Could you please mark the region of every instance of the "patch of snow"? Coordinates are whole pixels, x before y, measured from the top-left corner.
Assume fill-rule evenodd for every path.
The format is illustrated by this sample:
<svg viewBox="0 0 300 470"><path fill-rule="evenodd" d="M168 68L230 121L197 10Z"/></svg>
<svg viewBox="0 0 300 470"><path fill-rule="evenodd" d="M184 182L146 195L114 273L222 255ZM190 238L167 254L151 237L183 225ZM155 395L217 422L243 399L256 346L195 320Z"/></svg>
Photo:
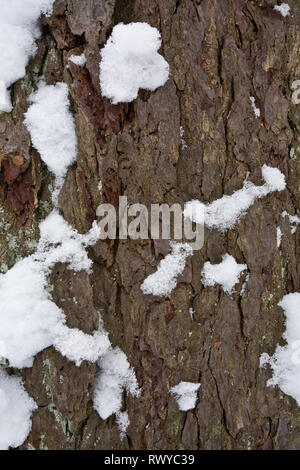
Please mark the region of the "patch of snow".
<svg viewBox="0 0 300 470"><path fill-rule="evenodd" d="M184 216L189 218L196 223L203 223L203 210L204 212L204 224L211 229L215 228L223 232L234 227L243 216L256 199L262 198L272 192L284 190L286 186L285 177L277 168L272 168L265 165L262 168L262 174L265 184L261 186L257 186L246 179L244 182L243 188L235 192L231 196L226 195L210 204L206 205L197 200L190 201L185 204Z"/></svg>
<svg viewBox="0 0 300 470"><path fill-rule="evenodd" d="M11 106L10 96L5 84L4 80L0 80L0 111L9 112L12 110L12 104Z"/></svg>
<svg viewBox="0 0 300 470"><path fill-rule="evenodd" d="M121 413L123 391L125 390L133 396L138 397L140 392L134 371L130 366L126 356L119 348L111 348L98 360L99 371L96 376L94 387L94 394L93 399L94 407L102 419L106 419L113 414L116 414L121 434L123 437L130 419Z"/></svg>
<svg viewBox="0 0 300 470"><path fill-rule="evenodd" d="M86 64L87 60L84 51L82 54L78 56L74 55L71 55L68 60L72 62L76 65L82 67L84 67Z"/></svg>
<svg viewBox="0 0 300 470"><path fill-rule="evenodd" d="M182 381L177 385L170 389L170 393L174 396L178 404L179 409L182 411L187 411L194 408L196 404L197 398L197 393L201 385L201 384L197 383L187 382Z"/></svg>
<svg viewBox="0 0 300 470"><path fill-rule="evenodd" d="M0 339L4 346L4 357L9 360L10 366L18 368L29 367L33 366L33 358L37 353L51 345L53 340L51 333L56 324L64 319L63 313L50 299L49 295L45 289L47 283L46 276L31 256L20 261L5 274L0 276Z"/></svg>
<svg viewBox="0 0 300 470"><path fill-rule="evenodd" d="M265 367L268 363L273 370L273 374L272 378L268 380L267 385L272 386L278 385L283 392L293 397L300 407L300 320L300 293L293 293L285 296L278 305L283 308L286 318L286 329L283 336L287 344L284 346L277 345L274 355L271 357L266 353L262 354L260 361L260 366Z"/></svg>
<svg viewBox="0 0 300 470"><path fill-rule="evenodd" d="M193 308L189 308L189 314L192 321L194 320L194 312Z"/></svg>
<svg viewBox="0 0 300 470"><path fill-rule="evenodd" d="M0 5L0 111L10 112L12 109L10 98L7 90L11 85L25 75L25 69L29 59L36 53L36 45L35 41L40 37L40 30L38 20L42 13L47 14L51 13L54 0L1 0Z"/></svg>
<svg viewBox="0 0 300 470"><path fill-rule="evenodd" d="M55 264L59 262L69 263L68 268L78 271L83 269L90 273L92 263L87 256L86 248L95 243L100 234L100 228L95 224L92 229L85 235L78 234L71 226L70 227L60 214L55 210L40 224L41 238L35 253L15 264L9 271L0 275L0 341L6 354L3 356L8 359L11 367L23 368L33 366L33 358L36 354L56 341L57 348L61 347L63 353L76 362L82 361L86 336L88 336L97 351L100 346L97 344L97 334L82 336L76 330L69 330L69 336L66 334L66 327L63 327L66 318L62 310L51 300L50 294L47 292L47 278ZM65 352L68 351L67 346L71 344L75 336L77 340L81 340L82 346L78 345L78 350L68 354ZM83 357L88 360L91 357L91 351L86 347L87 356ZM77 360L74 359L74 354L78 355Z"/></svg>
<svg viewBox="0 0 300 470"><path fill-rule="evenodd" d="M250 277L250 273L248 273L243 284L241 289L240 296L244 296L243 295L245 292L246 287L248 280L249 282Z"/></svg>
<svg viewBox="0 0 300 470"><path fill-rule="evenodd" d="M220 284L225 292L229 294L232 294L234 286L239 282L239 278L242 272L247 269L247 265L243 264L238 264L235 259L235 258L228 254L222 256L223 261L219 264L212 265L210 262L206 262L203 267L202 273L202 283L206 286L213 286L216 284Z"/></svg>
<svg viewBox="0 0 300 470"><path fill-rule="evenodd" d="M295 233L300 222L300 218L297 216L293 216L287 213L287 211L283 211L281 215L283 216L281 217L287 217L289 218L290 226L291 233L293 234Z"/></svg>
<svg viewBox="0 0 300 470"><path fill-rule="evenodd" d="M181 147L183 150L188 147L187 146L185 139L184 141L184 130L182 126L180 126L180 133L181 143Z"/></svg>
<svg viewBox="0 0 300 470"><path fill-rule="evenodd" d="M176 286L178 276L183 273L187 258L193 254L193 250L189 244L185 243L175 243L171 242L170 245L173 251L160 262L156 272L148 276L141 285L141 288L144 294L150 294L158 296L168 296Z"/></svg>
<svg viewBox="0 0 300 470"><path fill-rule="evenodd" d="M140 88L146 89L152 91L165 84L169 75L169 65L161 55L157 52L161 45L160 31L146 23L137 23L125 24L121 23L115 26L110 37L101 52L100 75L100 84L103 96L110 98L113 104L121 102L130 102L137 98L138 92Z"/></svg>
<svg viewBox="0 0 300 470"><path fill-rule="evenodd" d="M30 97L31 105L25 115L24 123L30 133L33 146L39 153L42 159L54 174L56 178L56 187L55 200L58 196L58 193L63 183L67 168L76 161L77 155L77 139L75 131L75 121L69 109L68 88L65 83L58 83L55 85L47 85L41 82L36 92Z"/></svg>
<svg viewBox="0 0 300 470"><path fill-rule="evenodd" d="M76 271L86 270L87 274L91 272L92 262L89 258L86 251L87 247L94 245L99 240L100 234L100 229L95 220L91 229L85 234L80 234L68 224L55 208L45 220L40 223L40 240L36 252L31 256L39 263L43 270L49 273L56 263L69 263L69 269Z"/></svg>
<svg viewBox="0 0 300 470"><path fill-rule="evenodd" d="M280 4L282 5L276 5L274 6L274 10L278 11L284 18L290 14L290 8L289 4L285 3Z"/></svg>
<svg viewBox="0 0 300 470"><path fill-rule="evenodd" d="M20 378L10 376L0 368L0 450L6 450L20 446L26 439L32 427L31 418L31 414L37 407L33 399L28 395L23 386Z"/></svg>
<svg viewBox="0 0 300 470"><path fill-rule="evenodd" d="M280 227L277 227L276 231L277 239L277 248L280 248L282 239L282 233Z"/></svg>
<svg viewBox="0 0 300 470"><path fill-rule="evenodd" d="M121 441L124 437L125 439L127 429L130 423L129 417L127 411L123 412L118 412L116 416L116 422L117 422L120 433Z"/></svg>
<svg viewBox="0 0 300 470"><path fill-rule="evenodd" d="M256 107L255 100L256 99L252 96L251 95L250 100L252 107L255 117L260 117L261 111L260 113L260 109Z"/></svg>
<svg viewBox="0 0 300 470"><path fill-rule="evenodd" d="M54 332L53 347L69 360L74 362L79 367L84 360L94 363L102 356L104 355L111 346L107 332L103 329L101 321L98 330L92 335L85 334L80 330L75 328L71 329L61 322L60 322L55 325Z"/></svg>

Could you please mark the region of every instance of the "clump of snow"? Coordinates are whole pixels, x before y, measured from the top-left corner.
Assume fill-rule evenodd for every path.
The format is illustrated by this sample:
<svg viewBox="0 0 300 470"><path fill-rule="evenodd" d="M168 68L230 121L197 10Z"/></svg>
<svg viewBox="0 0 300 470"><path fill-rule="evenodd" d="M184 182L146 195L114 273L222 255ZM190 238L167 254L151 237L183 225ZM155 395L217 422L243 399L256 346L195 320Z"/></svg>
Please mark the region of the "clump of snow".
<svg viewBox="0 0 300 470"><path fill-rule="evenodd" d="M36 46L35 41L40 35L38 20L42 13L47 14L51 13L54 0L1 0L0 5L0 111L10 112L12 107L9 95L7 90L12 84L25 75L25 68L30 57L34 55L36 51Z"/></svg>
<svg viewBox="0 0 300 470"><path fill-rule="evenodd" d="M20 446L25 440L31 429L31 414L37 407L33 399L28 395L23 386L20 378L10 376L0 368L0 450L6 450L11 447L12 448Z"/></svg>
<svg viewBox="0 0 300 470"><path fill-rule="evenodd" d="M49 295L45 289L47 283L45 274L40 268L39 262L37 264L31 256L20 261L11 269L5 274L0 275L0 339L4 346L4 357L8 359L11 367L21 368L26 367L31 367L33 363L33 357L39 352L52 344L52 336L51 332L57 323L65 318L60 310L50 299Z"/></svg>
<svg viewBox="0 0 300 470"><path fill-rule="evenodd" d="M161 55L157 52L161 45L160 34L158 30L146 23L131 23L126 25L121 23L114 27L112 33L105 46L101 51L100 78L100 83L103 96L111 99L113 104L121 102L130 102L137 98L139 88L146 89L152 91L165 84L168 78L169 72L169 65Z"/></svg>
<svg viewBox="0 0 300 470"><path fill-rule="evenodd" d="M280 227L277 227L276 231L277 241L277 248L280 248L281 244L282 237L282 233Z"/></svg>
<svg viewBox="0 0 300 470"><path fill-rule="evenodd" d="M93 363L97 361L99 357L103 356L107 350L111 347L107 332L102 327L102 323L99 324L99 330L95 331L93 335L89 335L76 328L72 329L68 327L62 322L58 322L54 329L54 334L53 345L60 353L78 366L85 360Z"/></svg>
<svg viewBox="0 0 300 470"><path fill-rule="evenodd" d="M42 267L48 274L56 263L69 263L69 268L77 272L83 270L87 271L87 273L91 273L92 262L89 258L86 251L87 247L95 244L98 240L100 236L100 229L95 220L91 229L85 234L80 234L68 224L55 208L45 220L40 223L40 240L36 251L32 256Z"/></svg>
<svg viewBox="0 0 300 470"><path fill-rule="evenodd" d="M260 109L256 107L255 100L256 99L252 96L251 95L250 100L252 107L255 117L260 117L261 111L260 113Z"/></svg>
<svg viewBox="0 0 300 470"><path fill-rule="evenodd" d="M284 17L288 16L290 13L290 7L287 3L283 3L280 5L276 5L274 6L274 10L278 11Z"/></svg>
<svg viewBox="0 0 300 470"><path fill-rule="evenodd" d="M84 67L87 61L85 54L86 53L82 53L82 54L78 56L74 55L71 55L68 60L72 62L76 65L82 67Z"/></svg>
<svg viewBox="0 0 300 470"><path fill-rule="evenodd" d="M30 133L33 145L39 153L42 159L53 173L56 177L56 183L59 190L62 185L67 169L70 165L76 161L77 155L77 139L75 131L75 124L74 119L69 109L68 88L65 83L58 83L55 85L47 85L41 82L36 92L30 97L31 105L25 115L24 123Z"/></svg>
<svg viewBox="0 0 300 470"><path fill-rule="evenodd" d="M293 216L287 213L287 211L283 211L281 215L283 216L281 217L287 217L289 218L290 226L291 233L293 234L295 233L300 222L300 218L297 216Z"/></svg>
<svg viewBox="0 0 300 470"><path fill-rule="evenodd" d="M187 258L193 254L193 250L189 244L185 243L169 243L173 251L163 259L159 264L157 271L146 278L142 284L141 288L144 294L150 294L160 296L168 296L176 286L177 282L177 278L184 270Z"/></svg>
<svg viewBox="0 0 300 470"><path fill-rule="evenodd" d="M204 224L211 229L215 228L223 232L234 227L239 220L243 217L248 209L256 200L265 196L272 192L284 190L286 186L285 177L278 169L264 165L262 168L262 175L265 182L264 186L257 186L246 179L244 183L243 188L235 192L231 196L226 195L210 204L206 205L196 199L185 204L184 216L189 218L196 223L203 223L203 210L204 212Z"/></svg>
<svg viewBox="0 0 300 470"><path fill-rule="evenodd" d="M260 366L265 367L268 363L273 370L273 377L267 381L268 386L273 386L278 385L283 392L293 397L300 407L300 293L294 293L284 296L279 305L284 311L286 318L286 329L283 336L287 343L285 346L279 346L278 344L274 354L271 358L267 353L262 354L260 361Z"/></svg>
<svg viewBox="0 0 300 470"><path fill-rule="evenodd" d="M128 416L121 413L123 391L124 389L133 396L137 397L140 393L134 371L130 366L126 356L119 348L111 348L98 360L99 371L96 377L94 387L94 395L93 399L94 407L102 419L106 419L113 414L116 414L121 434L124 435L129 422Z"/></svg>
<svg viewBox="0 0 300 470"><path fill-rule="evenodd" d="M201 385L201 384L197 383L187 382L182 381L176 386L170 389L170 393L174 396L177 401L179 409L183 411L187 411L194 408L196 404L197 398L197 393Z"/></svg>
<svg viewBox="0 0 300 470"><path fill-rule="evenodd" d="M216 284L220 284L225 292L229 294L232 294L234 286L239 282L239 278L242 272L247 269L247 265L243 264L238 264L235 259L235 258L228 254L224 254L222 258L222 263L213 265L209 262L205 262L202 272L202 281L205 286L213 286Z"/></svg>
<svg viewBox="0 0 300 470"><path fill-rule="evenodd" d="M55 210L40 224L41 238L35 253L17 263L6 273L0 275L0 342L3 346L5 358L9 360L11 366L19 368L32 366L34 356L43 349L55 343L70 360L81 361L86 347L86 356L83 357L88 360L102 346L97 343L98 336L89 336L93 353L86 346L87 339L75 330L70 330L68 335L64 326L65 320L64 312L55 305L46 289L47 285L47 277L56 263L61 262L69 263L69 268L78 271L83 269L90 272L92 263L87 256L86 248L96 242L100 234L100 228L96 225L85 235L78 234ZM68 347L75 337L82 342L78 344L78 349L68 353Z"/></svg>

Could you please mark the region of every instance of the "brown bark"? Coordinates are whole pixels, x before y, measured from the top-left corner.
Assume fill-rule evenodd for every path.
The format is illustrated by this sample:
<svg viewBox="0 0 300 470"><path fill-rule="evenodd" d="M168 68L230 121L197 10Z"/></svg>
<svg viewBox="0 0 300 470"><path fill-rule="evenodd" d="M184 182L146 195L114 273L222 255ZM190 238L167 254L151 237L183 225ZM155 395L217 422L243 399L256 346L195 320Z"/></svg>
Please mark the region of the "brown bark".
<svg viewBox="0 0 300 470"><path fill-rule="evenodd" d="M216 231L206 231L204 248L195 253L179 284L168 300L144 295L139 286L166 253L165 244L151 241L117 240L113 243L100 242L89 251L94 264L93 275L72 275L62 264L52 274L53 298L59 306L62 295L66 300L63 305L69 325L90 333L97 328L97 310L101 309L105 327L113 344L123 349L136 372L142 394L139 399L123 396L131 420L126 439L121 441L114 417L103 422L94 409L91 401L96 365L87 363L77 367L52 348L37 354L33 368L22 370L26 388L40 408L33 414L33 428L22 449L300 449L300 411L294 399L265 384L272 372L259 368L259 357L264 352L273 353L284 332L284 314L277 304L286 293L299 291L299 231L292 235L287 220L281 217L282 210L294 215L299 209L300 108L291 101L291 83L300 77L300 8L298 0L289 0L292 14L285 19L273 10L276 0L247 1L242 0L56 0L53 16L43 19L43 34L38 43L38 52L28 65L26 76L13 86L13 113L0 113L0 193L2 204L0 231L2 271L34 250L38 236L38 223L50 211L52 177L31 145L29 135L23 124L23 115L28 106L27 99L43 74L48 85L63 80L69 85L79 144L78 161L69 171L59 200L64 218L83 234L90 228L99 202L117 204L119 195L127 195L129 203L183 203L192 199L210 202L241 187L248 171L254 183L261 184L261 168L264 163L278 168L287 176L287 191L272 194L254 204L240 223L224 235ZM170 77L166 85L154 92L140 91L138 99L129 104L113 105L101 95L99 84L99 52L115 24L143 20L159 29L162 36L162 54L170 65ZM243 277L232 299L219 286L204 288L200 281L204 261L218 263L226 251L248 266L251 275L244 294L240 296ZM181 411L167 390L182 380L201 383L196 409L185 413ZM72 54L80 53L85 49L87 58L86 68L77 67L66 59ZM276 245L276 229L279 225L283 233L281 256ZM262 117L255 119L249 99L253 95ZM179 127L184 127L187 148L181 149ZM189 315L189 307L195 310L194 322Z"/></svg>

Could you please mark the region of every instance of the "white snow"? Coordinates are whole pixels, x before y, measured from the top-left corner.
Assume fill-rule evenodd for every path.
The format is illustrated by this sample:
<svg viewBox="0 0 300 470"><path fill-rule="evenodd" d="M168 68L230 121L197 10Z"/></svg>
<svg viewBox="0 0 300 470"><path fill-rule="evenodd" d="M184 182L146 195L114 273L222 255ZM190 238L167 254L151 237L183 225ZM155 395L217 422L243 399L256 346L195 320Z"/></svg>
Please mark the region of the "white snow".
<svg viewBox="0 0 300 470"><path fill-rule="evenodd" d="M276 231L277 243L277 248L280 248L282 239L282 233L280 227L277 227Z"/></svg>
<svg viewBox="0 0 300 470"><path fill-rule="evenodd" d="M20 378L10 376L0 368L0 450L8 450L9 447L14 448L21 445L26 439L32 427L31 420L31 414L37 407L33 399L29 397L23 386Z"/></svg>
<svg viewBox="0 0 300 470"><path fill-rule="evenodd" d="M80 234L66 222L55 208L45 220L40 223L40 240L36 251L32 256L35 260L39 262L44 270L49 273L51 268L58 262L65 263L69 263L69 269L76 271L84 270L91 273L92 262L87 255L86 248L95 244L100 236L100 229L95 220L91 229L85 234Z"/></svg>
<svg viewBox="0 0 300 470"><path fill-rule="evenodd" d="M284 17L285 17L290 14L290 7L287 3L283 3L280 5L276 5L274 6L274 10L278 11Z"/></svg>
<svg viewBox="0 0 300 470"><path fill-rule="evenodd" d="M193 254L193 251L190 245L186 243L175 243L171 242L170 245L173 251L160 262L156 272L148 276L141 285L141 288L144 294L150 294L158 296L168 296L176 286L177 282L177 278L184 270L187 258Z"/></svg>
<svg viewBox="0 0 300 470"><path fill-rule="evenodd" d="M283 336L287 344L284 346L277 345L274 355L271 357L266 353L262 354L260 361L261 368L269 364L273 371L273 377L266 383L270 386L278 385L283 392L293 397L300 407L300 293L293 293L284 296L279 304L284 311L286 318L286 329Z"/></svg>
<svg viewBox="0 0 300 470"><path fill-rule="evenodd" d="M123 436L129 423L129 419L127 414L125 415L121 413L123 391L125 390L133 396L137 397L140 393L134 371L130 366L126 356L119 348L112 348L98 360L99 372L97 373L94 385L94 395L93 399L94 407L102 419L106 419L113 414L117 414L116 415L122 437Z"/></svg>
<svg viewBox="0 0 300 470"><path fill-rule="evenodd" d="M121 412L117 413L116 417L116 421L118 425L121 439L122 439L126 436L126 432L130 422L127 410L126 412Z"/></svg>
<svg viewBox="0 0 300 470"><path fill-rule="evenodd" d="M249 272L246 276L245 281L244 281L241 289L240 296L243 296L245 292L246 288L246 286L250 278L250 274Z"/></svg>
<svg viewBox="0 0 300 470"><path fill-rule="evenodd" d="M214 265L209 262L205 263L202 270L202 283L206 286L213 286L216 284L220 284L225 292L229 294L232 294L234 286L239 282L239 278L242 272L247 269L247 265L243 264L238 264L235 259L235 258L228 254L224 254L222 258L222 263Z"/></svg>
<svg viewBox="0 0 300 470"><path fill-rule="evenodd" d="M300 222L300 218L297 216L293 216L287 213L287 211L283 211L281 215L283 216L281 217L287 217L289 218L290 226L291 233L293 234L295 233Z"/></svg>
<svg viewBox="0 0 300 470"><path fill-rule="evenodd" d="M211 229L215 228L223 232L234 227L243 216L256 199L262 198L272 192L284 190L286 186L285 177L278 169L269 167L265 164L262 168L262 174L265 184L261 186L257 186L246 179L244 182L243 188L235 192L231 196L226 195L210 204L206 205L197 200L190 201L185 204L184 216L189 218L196 223L203 223L203 210L204 212L204 222L207 227Z"/></svg>
<svg viewBox="0 0 300 470"><path fill-rule="evenodd" d="M85 54L86 53L82 53L82 54L78 56L74 55L71 55L68 60L72 62L76 65L82 67L84 67L87 61Z"/></svg>
<svg viewBox="0 0 300 470"><path fill-rule="evenodd" d="M10 97L8 90L7 90L5 82L2 80L0 80L0 111L9 112L10 112L12 108L11 104ZM0 24L1 26L1 22Z"/></svg>
<svg viewBox="0 0 300 470"><path fill-rule="evenodd" d="M184 130L182 126L180 126L180 133L181 147L183 150L188 147L187 146L185 139L184 141Z"/></svg>
<svg viewBox="0 0 300 470"><path fill-rule="evenodd" d="M34 55L36 51L36 45L35 41L40 35L38 20L42 13L49 14L51 13L54 0L1 0L0 5L0 111L10 112L12 109L10 98L7 90L11 85L25 75L25 68L30 57Z"/></svg>
<svg viewBox="0 0 300 470"><path fill-rule="evenodd" d="M93 335L84 334L80 329L71 329L61 322L59 322L54 329L54 333L53 346L64 356L68 358L68 360L73 361L78 367L85 360L94 363L111 347L107 332L102 327L102 323L99 324L99 330L95 331Z"/></svg>
<svg viewBox="0 0 300 470"><path fill-rule="evenodd" d="M174 396L178 404L179 409L182 411L187 411L194 408L196 404L197 398L197 393L201 385L201 384L197 383L187 382L182 381L177 385L170 389L170 393Z"/></svg>
<svg viewBox="0 0 300 470"><path fill-rule="evenodd" d="M255 100L256 99L252 96L251 95L250 100L252 107L255 117L260 117L261 111L260 113L260 109L256 107Z"/></svg>
<svg viewBox="0 0 300 470"><path fill-rule="evenodd" d="M75 330L70 330L67 335L67 327L63 327L65 320L64 312L55 305L46 289L47 285L47 277L56 263L61 262L69 263L68 268L78 271L83 269L90 273L92 263L87 256L86 249L89 245L94 244L100 234L99 226L95 225L86 235L79 235L55 210L40 224L41 238L35 253L17 263L6 273L0 275L0 341L3 346L5 353L4 357L8 359L11 366L19 368L32 366L34 356L43 349L53 344L65 355L77 363L81 361L85 352L84 359L88 360L103 346L97 342L99 338L97 334L93 336L84 335ZM69 345L73 343L76 336L78 343L78 348L71 352ZM86 345L88 336L91 343L92 352Z"/></svg>
<svg viewBox="0 0 300 470"><path fill-rule="evenodd" d="M68 88L65 83L58 83L55 85L45 85L42 81L36 92L30 97L31 105L25 115L24 123L30 133L33 145L39 153L42 159L58 179L63 179L69 166L76 161L77 155L77 139L75 131L75 124L74 119L69 109Z"/></svg>
<svg viewBox="0 0 300 470"><path fill-rule="evenodd" d="M113 104L121 102L130 102L137 98L139 88L146 89L152 91L165 84L168 78L169 72L169 65L161 55L157 52L161 45L160 34L158 30L146 23L131 23L126 25L121 23L114 27L111 35L101 52L100 75L100 83L103 96L110 98Z"/></svg>

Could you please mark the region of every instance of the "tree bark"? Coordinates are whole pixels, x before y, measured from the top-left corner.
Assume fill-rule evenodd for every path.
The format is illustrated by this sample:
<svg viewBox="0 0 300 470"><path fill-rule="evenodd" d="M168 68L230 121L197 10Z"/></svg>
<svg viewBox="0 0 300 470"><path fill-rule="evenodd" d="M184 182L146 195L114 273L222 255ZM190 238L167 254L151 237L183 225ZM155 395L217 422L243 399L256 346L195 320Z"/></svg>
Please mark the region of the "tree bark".
<svg viewBox="0 0 300 470"><path fill-rule="evenodd" d="M43 75L47 84L63 81L68 83L79 146L77 163L69 169L59 200L63 217L81 233L87 232L96 216L97 206L104 201L117 206L119 195L126 195L129 203L184 203L195 198L207 203L240 189L248 171L254 184L262 184L261 168L264 163L279 168L287 177L287 189L256 201L239 224L224 234L214 230L205 230L205 246L191 258L176 288L167 299L144 295L139 287L168 251L164 242L149 240L119 240L98 243L88 252L94 263L92 275L70 272L63 264L57 265L51 276L52 298L65 312L69 326L91 333L97 328L97 312L99 308L112 344L125 352L142 389L141 398L123 397L131 421L126 437L122 441L114 416L104 422L93 408L92 397L96 365L84 362L79 368L51 347L36 355L33 367L21 370L26 389L39 406L32 418L32 430L21 449L300 449L300 411L295 400L267 384L272 371L260 368L259 360L263 351L272 355L284 332L284 314L278 303L286 293L299 291L299 231L291 235L288 220L280 216L284 210L293 215L299 210L300 107L292 103L292 82L300 78L300 6L298 0L289 0L291 15L285 18L273 9L276 0L56 0L52 17L44 18L37 53L28 65L25 77L13 86L13 112L0 114L1 271L5 272L19 259L33 252L39 238L38 224L52 209L53 177L32 147L29 134L23 124L29 96ZM133 103L114 105L101 96L99 84L99 50L105 43L115 24L146 21L162 33L162 47L160 52L170 65L170 77L166 85L153 92L141 91ZM246 263L251 274L244 293L240 295L245 274L231 298L219 286L205 288L200 281L204 262L219 263L225 253L230 253L239 263ZM187 412L181 412L168 389L182 381L201 382L196 408ZM84 49L87 59L86 68L78 67L67 59L73 54L80 54ZM254 96L262 115L255 119L249 97ZM277 226L283 233L281 255L276 240ZM187 147L181 146L180 131L182 126ZM194 311L194 320L188 315L191 307Z"/></svg>

